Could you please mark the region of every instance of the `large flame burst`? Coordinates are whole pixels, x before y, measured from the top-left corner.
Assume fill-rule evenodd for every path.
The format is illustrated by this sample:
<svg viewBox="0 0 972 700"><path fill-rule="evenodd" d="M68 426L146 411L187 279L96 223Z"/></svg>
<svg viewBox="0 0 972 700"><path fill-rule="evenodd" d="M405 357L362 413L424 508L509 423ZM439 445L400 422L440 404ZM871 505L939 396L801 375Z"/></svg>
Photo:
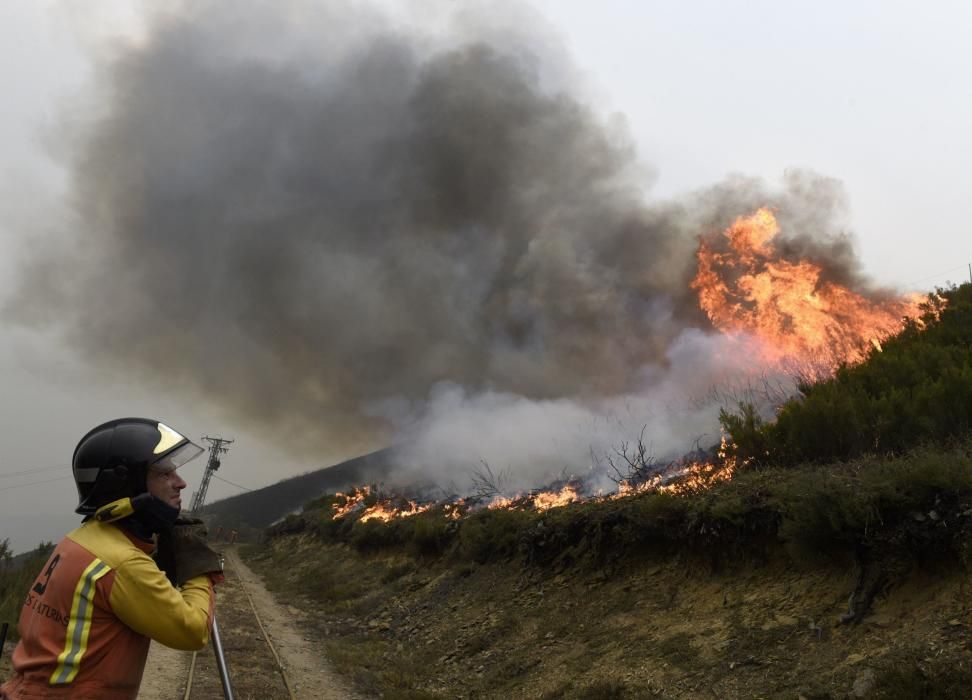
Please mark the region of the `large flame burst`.
<svg viewBox="0 0 972 700"><path fill-rule="evenodd" d="M904 316L918 318L923 297L919 295L875 301L824 278L822 266L808 260L788 261L778 254L773 242L781 230L774 215L768 208L761 208L752 215L738 218L724 233L729 249L703 242L698 251L698 272L691 286L698 292L700 305L718 330L732 334L744 333L757 338L764 363L794 363L802 367L812 367L816 376L832 373L840 364L855 364L864 360L871 347L879 348L882 340L902 329Z"/></svg>

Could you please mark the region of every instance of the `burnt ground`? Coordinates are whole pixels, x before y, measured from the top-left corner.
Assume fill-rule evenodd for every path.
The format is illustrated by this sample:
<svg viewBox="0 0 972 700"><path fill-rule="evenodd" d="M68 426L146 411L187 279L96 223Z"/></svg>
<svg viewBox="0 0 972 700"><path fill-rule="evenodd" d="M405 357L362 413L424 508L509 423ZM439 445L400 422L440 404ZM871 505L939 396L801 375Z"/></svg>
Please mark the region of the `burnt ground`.
<svg viewBox="0 0 972 700"><path fill-rule="evenodd" d="M403 555L362 556L344 545L325 545L303 534L244 550L247 560L280 598L285 596L303 633L323 650L336 668L365 697L406 698L852 698L972 697L972 593L963 570L904 573L882 590L859 624L841 624L859 575L851 563L796 564L781 555L760 563L740 562L717 573L699 562L682 559L631 562L609 571L539 571L518 565L426 564Z"/></svg>

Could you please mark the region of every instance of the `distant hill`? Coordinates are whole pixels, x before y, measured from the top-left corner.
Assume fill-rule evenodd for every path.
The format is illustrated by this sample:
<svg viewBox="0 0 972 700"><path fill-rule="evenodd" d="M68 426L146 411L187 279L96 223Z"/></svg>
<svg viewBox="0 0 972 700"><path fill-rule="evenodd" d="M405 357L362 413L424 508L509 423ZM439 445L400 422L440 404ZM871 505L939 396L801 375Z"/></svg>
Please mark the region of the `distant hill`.
<svg viewBox="0 0 972 700"><path fill-rule="evenodd" d="M210 525L241 530L264 528L289 513L300 509L303 504L325 493L354 486L384 480L392 471L394 448L387 448L309 473L281 481L272 485L213 502L202 509Z"/></svg>

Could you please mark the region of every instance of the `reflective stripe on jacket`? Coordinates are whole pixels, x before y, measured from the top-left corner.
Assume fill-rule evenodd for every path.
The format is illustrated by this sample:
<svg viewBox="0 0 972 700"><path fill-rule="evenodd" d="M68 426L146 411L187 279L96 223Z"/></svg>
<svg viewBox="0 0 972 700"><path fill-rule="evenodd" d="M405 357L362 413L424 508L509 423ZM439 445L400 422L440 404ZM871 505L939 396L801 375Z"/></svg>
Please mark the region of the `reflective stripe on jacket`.
<svg viewBox="0 0 972 700"><path fill-rule="evenodd" d="M15 676L0 688L11 700L77 698L97 698L101 700L127 700L136 698L151 638L175 649L198 650L208 641L214 605L213 589L207 575L191 579L180 589L174 588L150 556L153 546L133 538L116 525L90 520L71 532L58 544L27 594L17 627L21 638L12 656Z"/></svg>

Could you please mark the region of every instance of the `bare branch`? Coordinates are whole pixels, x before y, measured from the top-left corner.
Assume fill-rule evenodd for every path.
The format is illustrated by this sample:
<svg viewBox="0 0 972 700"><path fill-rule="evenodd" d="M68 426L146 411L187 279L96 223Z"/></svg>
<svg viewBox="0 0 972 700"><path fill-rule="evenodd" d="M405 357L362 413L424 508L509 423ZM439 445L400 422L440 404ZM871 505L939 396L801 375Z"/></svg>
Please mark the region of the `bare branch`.
<svg viewBox="0 0 972 700"><path fill-rule="evenodd" d="M471 477L473 491L477 499L488 500L506 496L512 476L510 469L503 470L495 474L485 459L481 459L480 462L482 466L472 470Z"/></svg>
<svg viewBox="0 0 972 700"><path fill-rule="evenodd" d="M607 455L606 460L614 474L607 474L611 480L618 484L622 482L633 484L641 483L657 472L657 464L650 442L646 445L644 438L647 427L646 423L642 429L636 444L632 449L627 442L622 442L619 447L614 450L614 455Z"/></svg>

